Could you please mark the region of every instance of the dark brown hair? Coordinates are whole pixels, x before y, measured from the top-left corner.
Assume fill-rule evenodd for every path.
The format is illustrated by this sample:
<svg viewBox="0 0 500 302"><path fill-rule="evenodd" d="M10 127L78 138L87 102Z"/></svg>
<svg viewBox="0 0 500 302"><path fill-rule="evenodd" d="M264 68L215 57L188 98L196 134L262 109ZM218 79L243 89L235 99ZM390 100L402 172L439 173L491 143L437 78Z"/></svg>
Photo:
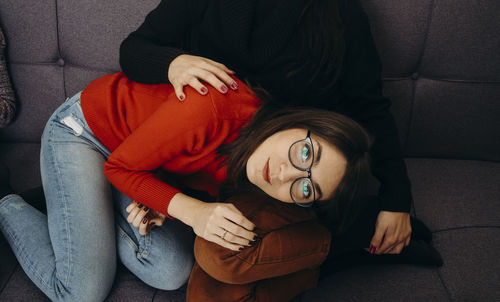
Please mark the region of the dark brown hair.
<svg viewBox="0 0 500 302"><path fill-rule="evenodd" d="M355 121L343 115L330 111L305 107L283 108L272 106L268 101L257 111L248 125L241 130L237 139L229 144L220 146L218 150L219 154L226 157L224 164L227 165L228 176L223 188L232 192L225 194L230 194L249 186L249 182L246 176L246 165L249 157L265 139L280 131L295 128L300 128L309 130L315 135L323 139L337 148L343 154L347 161L346 171L335 192L332 200L316 202L315 207L321 219L328 223L333 231L337 234L341 233L351 223L357 208L353 203L364 189L365 184L370 172L370 159L369 152L372 142L370 135ZM263 91L259 91L262 99L267 98L261 96Z"/></svg>

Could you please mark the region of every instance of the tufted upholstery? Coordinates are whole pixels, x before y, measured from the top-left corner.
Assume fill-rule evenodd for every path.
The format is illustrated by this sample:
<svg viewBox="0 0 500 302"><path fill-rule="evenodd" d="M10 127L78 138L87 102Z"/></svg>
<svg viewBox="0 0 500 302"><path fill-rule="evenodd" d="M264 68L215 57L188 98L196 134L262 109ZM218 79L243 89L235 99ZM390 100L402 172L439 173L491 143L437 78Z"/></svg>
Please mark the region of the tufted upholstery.
<svg viewBox="0 0 500 302"><path fill-rule="evenodd" d="M496 301L500 295L500 262L496 259L500 245L500 27L500 2L496 0L361 0L371 22L375 40L383 64L384 92L393 102L392 110L395 116L408 166L415 201L413 213L429 225L434 233L434 244L443 255L445 265L439 269L408 266L363 266L333 275L322 281L319 287L303 295L301 301L357 301ZM58 105L99 76L119 70L118 59L118 46L128 33L135 29L159 0L136 1L132 0L105 1L91 0L0 0L0 23L7 37L9 67L20 105L18 118L10 127L0 130L0 159L10 165L14 189L22 190L39 185L39 143L44 124ZM0 240L0 300L41 300L45 299L19 268L4 241ZM125 269L118 274L115 287L108 300L159 301L183 301L183 291L169 292L157 291L143 284Z"/></svg>

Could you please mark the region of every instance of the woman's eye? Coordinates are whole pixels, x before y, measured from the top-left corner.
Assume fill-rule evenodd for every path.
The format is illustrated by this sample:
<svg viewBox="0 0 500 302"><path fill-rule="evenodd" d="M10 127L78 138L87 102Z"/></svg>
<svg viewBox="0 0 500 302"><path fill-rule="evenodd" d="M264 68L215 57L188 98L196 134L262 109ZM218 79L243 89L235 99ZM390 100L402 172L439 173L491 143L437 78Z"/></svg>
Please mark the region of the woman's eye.
<svg viewBox="0 0 500 302"><path fill-rule="evenodd" d="M302 189L304 198L307 199L310 197L311 191L310 192L309 184L308 183L304 181L302 184Z"/></svg>
<svg viewBox="0 0 500 302"><path fill-rule="evenodd" d="M308 145L304 145L303 149L302 147L301 156L301 160L304 162L308 160L310 155L310 149Z"/></svg>

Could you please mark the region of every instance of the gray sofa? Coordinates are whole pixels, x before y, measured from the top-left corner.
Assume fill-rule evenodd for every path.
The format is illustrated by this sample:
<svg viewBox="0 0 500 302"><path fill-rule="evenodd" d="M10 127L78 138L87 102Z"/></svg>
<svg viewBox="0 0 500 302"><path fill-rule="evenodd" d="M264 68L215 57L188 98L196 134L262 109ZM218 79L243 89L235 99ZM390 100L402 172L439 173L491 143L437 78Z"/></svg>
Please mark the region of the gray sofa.
<svg viewBox="0 0 500 302"><path fill-rule="evenodd" d="M500 156L500 0L362 0L363 5L371 21L372 29L383 65L384 91L393 101L392 110L396 119L413 189L414 203L411 213L426 222L433 232L433 245L442 253L444 264L441 268L418 267L410 265L360 266L336 273L321 281L319 287L298 297L296 301L500 301ZM0 0L0 22L7 37L9 67L20 105L17 120L10 126L0 131L0 159L11 168L13 189L20 191L40 185L39 164L40 137L46 120L59 104L99 76L119 70L118 47L127 34L136 28L159 0L124 0L112 1L90 0ZM17 263L4 239L0 237L0 301L43 301L47 299L29 280ZM144 284L122 267L108 301L184 301L184 290L168 292L156 290Z"/></svg>

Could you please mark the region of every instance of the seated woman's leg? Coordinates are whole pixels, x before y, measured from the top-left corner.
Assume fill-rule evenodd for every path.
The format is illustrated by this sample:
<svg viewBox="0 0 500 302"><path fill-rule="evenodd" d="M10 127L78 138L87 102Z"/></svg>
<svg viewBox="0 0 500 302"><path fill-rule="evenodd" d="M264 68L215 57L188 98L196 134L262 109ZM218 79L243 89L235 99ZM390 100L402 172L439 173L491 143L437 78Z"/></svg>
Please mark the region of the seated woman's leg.
<svg viewBox="0 0 500 302"><path fill-rule="evenodd" d="M194 234L191 228L178 220L171 220L167 218L161 227L154 227L147 235L140 235L137 228L127 222L128 213L125 210L132 200L116 190L113 190L116 212L117 228L116 233L118 254L121 261L131 272L144 282L153 287L164 290L176 290L187 282L194 262L193 249Z"/></svg>
<svg viewBox="0 0 500 302"><path fill-rule="evenodd" d="M103 169L105 157L92 142L92 135L85 130L75 135L75 131L61 123L61 119L68 117L74 118L78 113L75 103L80 98L76 97L65 103L51 119L46 128L42 139L41 170L47 203L47 215L43 214L28 204L18 195L9 195L0 201L0 227L11 246L19 262L32 281L53 301L101 301L106 297L113 283L116 267L116 256L114 224L110 185L104 176Z"/></svg>

